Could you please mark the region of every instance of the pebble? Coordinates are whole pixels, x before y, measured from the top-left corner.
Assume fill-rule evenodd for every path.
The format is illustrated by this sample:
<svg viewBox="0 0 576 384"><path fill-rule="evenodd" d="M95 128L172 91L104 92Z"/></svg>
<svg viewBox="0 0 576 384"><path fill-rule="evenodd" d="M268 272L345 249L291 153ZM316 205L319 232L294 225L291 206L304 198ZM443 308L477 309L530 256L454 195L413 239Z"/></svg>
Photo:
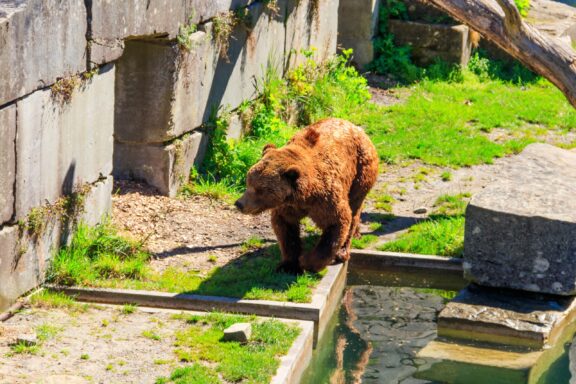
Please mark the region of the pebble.
<svg viewBox="0 0 576 384"><path fill-rule="evenodd" d="M428 211L429 210L425 207L420 207L416 209L412 212L415 214L426 214Z"/></svg>

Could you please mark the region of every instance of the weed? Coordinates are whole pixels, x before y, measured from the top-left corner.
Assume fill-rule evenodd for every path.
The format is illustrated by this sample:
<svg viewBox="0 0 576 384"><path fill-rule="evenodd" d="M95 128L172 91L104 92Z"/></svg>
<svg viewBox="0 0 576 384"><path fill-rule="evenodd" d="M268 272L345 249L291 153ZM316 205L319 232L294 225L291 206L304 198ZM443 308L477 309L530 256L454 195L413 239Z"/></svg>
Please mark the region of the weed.
<svg viewBox="0 0 576 384"><path fill-rule="evenodd" d="M389 213L393 211L393 204L396 200L391 195L387 194L381 194L376 197L374 205L375 208Z"/></svg>
<svg viewBox="0 0 576 384"><path fill-rule="evenodd" d="M528 16L528 12L530 7L530 0L514 0L515 3L521 16L524 17Z"/></svg>
<svg viewBox="0 0 576 384"><path fill-rule="evenodd" d="M228 53L231 35L238 20L234 12L230 11L226 11L219 14L213 19L213 35L216 42L220 48L220 57L228 61L229 61Z"/></svg>
<svg viewBox="0 0 576 384"><path fill-rule="evenodd" d="M136 312L137 306L136 304L128 304L128 303L123 305L120 311L122 314L127 315L132 314Z"/></svg>
<svg viewBox="0 0 576 384"><path fill-rule="evenodd" d="M76 88L81 85L81 79L77 76L72 76L65 78L60 78L52 85L51 90L52 97L62 103L68 103L71 101L73 93Z"/></svg>
<svg viewBox="0 0 576 384"><path fill-rule="evenodd" d="M104 327L108 327L110 322L108 321L110 320L104 319L101 322L101 326Z"/></svg>
<svg viewBox="0 0 576 384"><path fill-rule="evenodd" d="M379 231L382 227L383 226L382 223L377 222L373 222L369 224L369 229L374 232L375 232Z"/></svg>
<svg viewBox="0 0 576 384"><path fill-rule="evenodd" d="M90 358L91 357L87 354L81 354L80 359L83 360L89 360Z"/></svg>
<svg viewBox="0 0 576 384"><path fill-rule="evenodd" d="M208 257L208 261L212 263L216 263L218 259L216 255L209 255Z"/></svg>
<svg viewBox="0 0 576 384"><path fill-rule="evenodd" d="M155 359L153 363L156 365L165 365L170 363L171 362L170 360L162 359L157 359L156 361Z"/></svg>
<svg viewBox="0 0 576 384"><path fill-rule="evenodd" d="M60 332L63 330L62 328L57 326L45 323L36 327L36 331L38 339L41 343L42 343L53 338Z"/></svg>
<svg viewBox="0 0 576 384"><path fill-rule="evenodd" d="M177 37L177 41L180 48L187 51L191 51L193 47L193 43L190 37L198 30L198 26L193 21L194 15L191 15L188 20L187 24L180 25L179 30Z"/></svg>
<svg viewBox="0 0 576 384"><path fill-rule="evenodd" d="M153 340L158 341L162 340L161 336L157 334L154 330L146 330L142 332L142 336L149 339Z"/></svg>
<svg viewBox="0 0 576 384"><path fill-rule="evenodd" d="M444 171L440 176L442 181L446 182L451 181L453 176L451 172L447 171Z"/></svg>
<svg viewBox="0 0 576 384"><path fill-rule="evenodd" d="M264 243L264 239L261 238L256 236L252 236L246 240L242 243L242 252L246 253L247 251L258 249L263 247L265 242Z"/></svg>
<svg viewBox="0 0 576 384"><path fill-rule="evenodd" d="M463 193L455 195L443 195L439 197L436 201L434 205L434 210L432 215L453 216L463 216L469 199L471 197L470 193Z"/></svg>
<svg viewBox="0 0 576 384"><path fill-rule="evenodd" d="M12 352L8 354L9 356L18 354L27 355L37 355L40 350L40 346L38 345L30 345L24 342L20 342L10 346L11 351Z"/></svg>

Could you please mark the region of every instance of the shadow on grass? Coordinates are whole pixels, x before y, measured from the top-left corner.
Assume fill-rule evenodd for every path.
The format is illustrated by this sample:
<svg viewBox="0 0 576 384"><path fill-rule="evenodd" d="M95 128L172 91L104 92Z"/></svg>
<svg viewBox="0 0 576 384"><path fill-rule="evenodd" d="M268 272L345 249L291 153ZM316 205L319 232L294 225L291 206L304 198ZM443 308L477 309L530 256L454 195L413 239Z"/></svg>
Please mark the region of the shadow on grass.
<svg viewBox="0 0 576 384"><path fill-rule="evenodd" d="M390 214L386 214L375 212L361 213L361 219L362 223L373 222L381 223L382 225L379 229L368 232L363 232L362 235L371 234L381 236L390 234L405 230L425 220L425 218L402 216L391 216Z"/></svg>
<svg viewBox="0 0 576 384"><path fill-rule="evenodd" d="M310 302L312 290L321 279L323 273L317 274L305 273L301 275L296 275L280 272L276 272L276 268L281 258L277 243L252 250L222 266L214 269L207 278L203 279L195 289L185 290L179 293L252 299L274 300L298 302ZM316 240L317 236L310 236L304 239L305 248L309 248Z"/></svg>

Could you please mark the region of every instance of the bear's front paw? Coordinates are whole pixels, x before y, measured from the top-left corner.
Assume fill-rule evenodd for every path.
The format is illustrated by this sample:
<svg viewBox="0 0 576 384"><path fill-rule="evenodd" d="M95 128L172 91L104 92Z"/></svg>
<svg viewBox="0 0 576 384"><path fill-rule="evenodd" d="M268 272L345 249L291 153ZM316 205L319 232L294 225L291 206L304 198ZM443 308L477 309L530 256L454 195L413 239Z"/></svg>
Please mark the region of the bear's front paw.
<svg viewBox="0 0 576 384"><path fill-rule="evenodd" d="M299 266L298 262L292 261L286 261L279 263L276 269L277 273L281 272L291 274L298 275L303 273L303 269Z"/></svg>

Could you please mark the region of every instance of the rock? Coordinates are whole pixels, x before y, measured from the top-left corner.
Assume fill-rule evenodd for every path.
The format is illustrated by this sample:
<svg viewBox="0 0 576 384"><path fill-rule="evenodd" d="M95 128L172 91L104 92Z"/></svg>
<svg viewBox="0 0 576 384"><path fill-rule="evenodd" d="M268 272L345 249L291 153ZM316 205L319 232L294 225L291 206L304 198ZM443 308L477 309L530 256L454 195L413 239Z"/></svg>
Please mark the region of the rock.
<svg viewBox="0 0 576 384"><path fill-rule="evenodd" d="M132 179L141 180L155 187L164 195L174 197L182 184L188 181L190 170L193 165L199 165L204 156L208 136L201 132L191 132L167 145L127 144L116 142L114 148L114 177L120 179Z"/></svg>
<svg viewBox="0 0 576 384"><path fill-rule="evenodd" d="M14 187L16 168L15 149L16 127L16 106L12 105L7 107L0 109L0 197L0 225L11 219L14 212Z"/></svg>
<svg viewBox="0 0 576 384"><path fill-rule="evenodd" d="M0 1L0 106L55 82L57 78L69 76L86 70L86 60L85 53L87 44L86 40L87 22L86 8L83 0L72 0L63 2L59 0L22 0L18 1Z"/></svg>
<svg viewBox="0 0 576 384"><path fill-rule="evenodd" d="M107 65L89 80L75 89L69 102L63 102L48 89L37 91L15 103L18 110L17 117L18 131L16 143L17 155L16 190L16 220L24 220L32 208L55 202L63 195L73 192L75 188L87 183L92 183L112 173L113 136L114 128L114 89L115 73L113 65Z"/></svg>
<svg viewBox="0 0 576 384"><path fill-rule="evenodd" d="M380 4L380 0L340 0L338 12L338 45L346 49L352 48L354 52L353 57L353 62L362 68L371 62L374 58L373 40L378 31L378 11Z"/></svg>
<svg viewBox="0 0 576 384"><path fill-rule="evenodd" d="M412 212L415 214L426 214L428 211L429 210L425 207L420 207L416 209Z"/></svg>
<svg viewBox="0 0 576 384"><path fill-rule="evenodd" d="M250 323L237 323L224 330L223 341L234 341L244 343L249 341L251 336L252 331L252 327Z"/></svg>
<svg viewBox="0 0 576 384"><path fill-rule="evenodd" d="M29 347L32 346L36 346L38 343L38 339L36 333L28 333L26 334L19 334L16 338L16 344L21 344Z"/></svg>
<svg viewBox="0 0 576 384"><path fill-rule="evenodd" d="M407 16L410 21L416 21L434 24L456 24L458 23L445 12L439 9L427 2L422 0L403 0L406 6Z"/></svg>
<svg viewBox="0 0 576 384"><path fill-rule="evenodd" d="M431 64L439 58L449 63L459 64L464 66L468 63L471 53L472 46L469 37L469 28L464 25L453 25L433 24L396 20L389 20L389 32L394 35L395 44L400 45L409 45L411 48L411 56L415 64L422 66L426 66Z"/></svg>
<svg viewBox="0 0 576 384"><path fill-rule="evenodd" d="M500 179L490 184L472 198L466 212L466 221L463 264L465 277L481 285L564 295L576 295L576 200L574 196L576 181L576 153L545 144L531 144L519 155L513 158L502 171Z"/></svg>
<svg viewBox="0 0 576 384"><path fill-rule="evenodd" d="M566 319L570 318L576 309L576 302L574 298L536 294L472 285L462 291L452 300L445 307L438 316L438 335L447 338L453 338L541 349L557 336L568 323Z"/></svg>

